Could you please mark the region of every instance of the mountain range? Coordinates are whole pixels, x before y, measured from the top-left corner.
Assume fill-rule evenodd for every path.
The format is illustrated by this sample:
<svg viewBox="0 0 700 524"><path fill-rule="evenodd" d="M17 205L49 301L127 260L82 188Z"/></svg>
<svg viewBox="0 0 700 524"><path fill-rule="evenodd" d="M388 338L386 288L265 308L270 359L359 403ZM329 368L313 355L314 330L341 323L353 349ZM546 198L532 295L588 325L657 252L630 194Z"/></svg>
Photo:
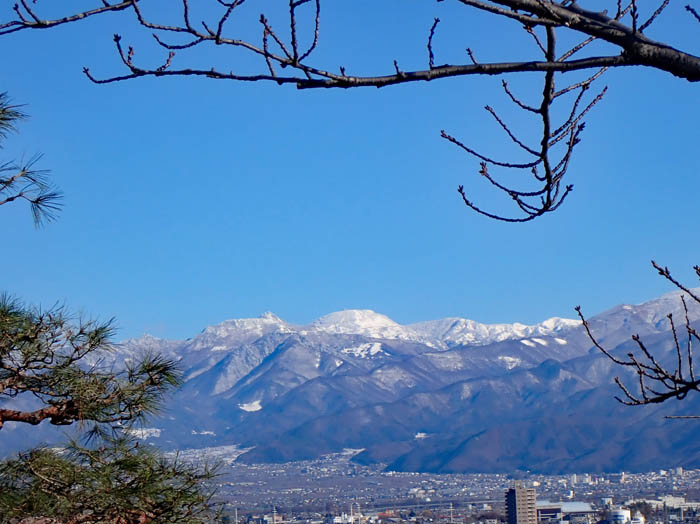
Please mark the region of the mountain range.
<svg viewBox="0 0 700 524"><path fill-rule="evenodd" d="M647 470L677 466L700 468L700 421L664 419L664 415L700 413L700 400L693 397L650 407L625 407L613 398L619 393L612 380L619 375L634 387L634 377L596 350L577 319L552 318L538 324L483 324L459 317L402 325L381 314L368 310L349 310L332 313L303 326L290 324L269 312L252 319L229 320L206 328L194 338L178 341L147 336L122 342L114 356L119 363L153 350L178 361L184 373L184 386L168 401L164 413L136 432L139 437L168 449L199 448L234 444L248 450L237 459L246 462L280 462L305 459L348 448L361 449L354 461L386 464L390 470L444 472L505 472L525 470L547 473ZM602 344L620 356L636 349L630 335L639 334L653 353L673 367L674 354L667 313L683 313L678 292L638 305L621 305L589 319L592 331ZM38 441L56 439L55 430L43 424L38 431L7 423L0 436L0 452L5 454ZM689 310L690 322L700 323L700 308L692 304Z"/></svg>

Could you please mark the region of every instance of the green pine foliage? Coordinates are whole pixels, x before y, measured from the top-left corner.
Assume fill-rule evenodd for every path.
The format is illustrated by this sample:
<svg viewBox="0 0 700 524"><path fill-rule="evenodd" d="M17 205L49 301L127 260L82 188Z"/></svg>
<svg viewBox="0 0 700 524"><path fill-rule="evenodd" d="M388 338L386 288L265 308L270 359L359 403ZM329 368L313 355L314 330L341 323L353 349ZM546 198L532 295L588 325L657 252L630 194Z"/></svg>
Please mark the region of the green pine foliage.
<svg viewBox="0 0 700 524"><path fill-rule="evenodd" d="M11 296L0 294L0 444L4 423L9 422L37 425L46 421L55 425L79 424L86 431L83 445L75 439L62 448L37 448L0 462L0 524L51 522L62 524L97 523L130 524L195 524L218 521L220 516L213 501L215 469L206 464L193 464L169 458L151 446L140 446L134 435L134 427L160 410L164 396L180 385L181 375L174 361L157 354L146 354L117 370L106 363L114 347L111 339L114 333L113 321L102 322L70 317L62 306L44 310L28 307ZM50 185L47 172L34 168L39 156L27 162L0 162L0 206L21 201L28 202L36 225L53 220L60 209L61 194ZM0 144L25 116L5 93L0 93Z"/></svg>
<svg viewBox="0 0 700 524"><path fill-rule="evenodd" d="M0 524L30 518L51 518L60 523L116 523L121 524L200 523L218 520L212 499L215 468L169 458L151 446L140 445L134 437L135 426L161 409L163 397L180 384L181 377L175 362L157 354L147 354L117 371L107 365L105 357L113 350L113 323L71 318L60 306L47 311L29 308L7 295L0 297L0 443L3 424L8 421L36 425L45 421L56 425L81 424L86 433L82 441L71 441L63 448L38 448L0 462ZM35 404L29 410L27 399Z"/></svg>
<svg viewBox="0 0 700 524"><path fill-rule="evenodd" d="M126 369L116 372L100 364L100 359L114 349L110 339L113 334L112 321L104 322L78 320L74 323L61 307L46 311L29 309L9 296L0 296L0 399L32 396L41 403L36 409L29 411L4 409L5 404L0 404L0 430L6 421L36 424L46 420L55 425L64 425L78 422L131 425L142 421L144 417L158 411L163 396L180 384L180 378L175 362L158 355L146 355L136 362L127 364Z"/></svg>
<svg viewBox="0 0 700 524"><path fill-rule="evenodd" d="M170 459L151 446L140 446L133 438L122 432L116 436L103 434L89 446L73 441L64 449L39 448L22 454L0 464L0 523L5 524L17 519L32 517L51 518L67 523L186 523L190 524L211 522L219 518L211 498L215 492L210 484L215 475L215 469L206 465L192 465L176 458Z"/></svg>
<svg viewBox="0 0 700 524"><path fill-rule="evenodd" d="M29 204L34 222L37 226L55 219L61 208L62 193L51 184L48 171L36 169L36 165L42 156L36 155L26 161L7 161L0 163L0 206L14 202L24 201ZM17 105L13 105L6 93L0 93L0 141L6 139L10 133L16 131L17 122L27 117Z"/></svg>

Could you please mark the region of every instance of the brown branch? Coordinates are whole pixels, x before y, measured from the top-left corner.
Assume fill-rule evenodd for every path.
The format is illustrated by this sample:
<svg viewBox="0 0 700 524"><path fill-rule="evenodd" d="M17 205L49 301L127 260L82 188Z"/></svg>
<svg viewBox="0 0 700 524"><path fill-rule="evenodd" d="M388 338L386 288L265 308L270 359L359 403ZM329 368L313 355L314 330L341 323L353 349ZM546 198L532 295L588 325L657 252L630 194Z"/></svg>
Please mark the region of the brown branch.
<svg viewBox="0 0 700 524"><path fill-rule="evenodd" d="M686 331L687 331L688 335L687 345L686 350L690 377L692 381L695 381L694 367L693 363L692 346L692 335L694 332L690 325L690 321L688 313L687 305L684 296L681 296L681 299L684 311Z"/></svg>
<svg viewBox="0 0 700 524"><path fill-rule="evenodd" d="M483 155L470 148L443 130L441 132L441 137L456 145L468 153L487 163L501 167L521 169L530 169L540 163L541 159L526 163L518 163L502 162Z"/></svg>
<svg viewBox="0 0 700 524"><path fill-rule="evenodd" d="M553 140L550 141L549 145L551 146L563 139L568 131L578 125L581 120L597 103L601 101L607 91L607 86L605 86L601 92L595 97L591 101L576 117L571 120L567 120L567 122L552 133Z"/></svg>
<svg viewBox="0 0 700 524"><path fill-rule="evenodd" d="M696 295L688 288L676 280L672 277L668 268L666 267L662 267L654 261L652 259L651 263L653 267L657 270L659 274L665 278L679 289L683 291L700 304L700 298Z"/></svg>
<svg viewBox="0 0 700 524"><path fill-rule="evenodd" d="M537 34L535 32L533 27L529 25L524 25L524 29L527 33L531 35L539 49L545 57L547 56L547 52L545 48Z"/></svg>
<svg viewBox="0 0 700 524"><path fill-rule="evenodd" d="M527 146L516 137L507 125L503 121L498 115L492 107L487 105L485 106L485 110L490 113L497 122L503 129L512 141L525 151L537 157L541 156L540 154Z"/></svg>
<svg viewBox="0 0 700 524"><path fill-rule="evenodd" d="M119 3L111 5L107 4L101 7L81 12L61 18L51 20L45 19L40 19L28 6L23 0L22 4L32 19L31 20L23 18L0 24L0 35L10 34L25 29L45 29L68 23L75 22L96 15L108 12L119 11L135 6L137 0L126 0Z"/></svg>
<svg viewBox="0 0 700 524"><path fill-rule="evenodd" d="M221 40L221 36L223 31L224 26L233 11L238 5L242 4L246 0L236 0L228 6L226 11L219 21L217 28L216 35L216 43L220 44Z"/></svg>
<svg viewBox="0 0 700 524"><path fill-rule="evenodd" d="M558 60L561 61L565 61L573 55L594 41L598 37L592 36L586 39L575 46L568 51L561 55Z"/></svg>
<svg viewBox="0 0 700 524"><path fill-rule="evenodd" d="M610 67L645 66L661 70L691 81L700 81L700 58L648 38L643 33L668 6L670 0L658 0L660 4L647 20L640 24L637 0L618 1L615 17L581 8L575 1L529 0L458 0L462 5L515 21L530 34L545 59L532 61L478 63L470 49L466 49L471 63L435 65L433 42L439 19L434 19L427 38L428 68L424 70L402 71L395 60L390 74L375 76L348 76L342 66L339 74L308 64L307 59L318 46L321 8L320 0L288 0L289 33L276 32L264 14L259 17L262 25L262 42L254 43L225 36L224 31L234 10L246 0L215 0L223 9L211 20L193 24L189 0L182 0L181 21L173 25L159 24L148 19L134 0L109 5L103 0L104 7L83 13L87 17L108 10L132 8L140 25L153 31L157 45L169 51L159 67L141 67L134 62L132 47L125 52L116 38L117 51L128 73L99 79L85 67L84 72L92 82L103 84L144 77L197 76L215 79L248 82L272 81L278 84L293 84L300 89L327 88L376 87L470 75L500 75L528 72L544 72L544 82L540 104L529 105L515 97L504 81L503 87L510 100L522 109L539 115L542 127L539 145L529 144L514 134L489 105L487 109L516 145L537 158L529 163L502 161L480 154L443 131L441 136L484 162L505 168L530 169L536 181L543 183L533 191L516 191L496 182L488 173L484 175L491 184L508 195L525 215L524 220L555 210L572 189L572 185L562 186L562 179L569 167L573 149L579 143L583 126L582 119L601 98L605 89L580 112L584 94L591 83ZM208 44L240 48L261 59L261 73L242 73L203 67L172 68L173 52ZM20 0L21 7L16 8L18 20L0 27L0 32L46 24L26 0ZM299 7L313 3L313 37L307 50L303 51L298 27ZM550 110L555 99L575 89L580 89L564 122L558 126L553 123ZM616 47L620 53L576 59L570 58L594 41L603 41ZM555 91L556 74L597 68L596 73L587 79ZM557 58L555 31L572 31L583 36L580 42ZM467 199L460 188L465 204L480 213L490 216ZM169 34L184 36L186 41L164 38ZM80 14L49 23L72 21ZM553 151L563 151L562 156L555 158ZM688 5L687 10L697 17L697 13ZM542 27L547 41L541 39L542 31Z"/></svg>
<svg viewBox="0 0 700 524"><path fill-rule="evenodd" d="M320 0L315 0L315 11L314 30L314 34L312 42L309 47L299 58L299 62L303 61L306 58L315 50L318 44L320 28Z"/></svg>
<svg viewBox="0 0 700 524"><path fill-rule="evenodd" d="M639 32L642 32L653 23L656 19L666 8L671 0L664 0L661 4L654 12L639 28Z"/></svg>
<svg viewBox="0 0 700 524"><path fill-rule="evenodd" d="M589 85L607 71L609 67L604 67L585 80L571 85L558 91L553 94L553 98L557 98L573 90Z"/></svg>
<svg viewBox="0 0 700 524"><path fill-rule="evenodd" d="M61 405L54 405L39 409L29 412L5 409L0 409L0 429L5 421L9 421L25 423L36 425L47 419L51 419L51 424L64 425L65 421L70 420L75 408L67 403Z"/></svg>
<svg viewBox="0 0 700 524"><path fill-rule="evenodd" d="M555 71L547 71L544 76L544 82L541 101L539 107L531 107L515 97L508 87L507 83L503 82L504 91L518 107L540 115L542 124L542 134L538 149L527 145L515 135L509 127L489 105L485 109L490 113L512 141L522 149L536 157L534 161L527 164L494 159L477 152L452 136L443 131L442 136L448 140L482 161L480 173L490 184L510 197L524 217L508 217L487 211L476 205L467 197L464 186L459 186L458 191L465 205L478 213L488 217L509 222L525 222L557 209L572 190L574 186L568 185L562 188L561 181L568 168L574 147L579 143L579 136L584 126L580 122L585 115L601 98L605 90L591 101L585 109L578 111L579 105L585 92L590 85L603 72L600 71L580 84L580 92L574 101L568 119L553 132L550 114L550 109L556 97L554 77ZM492 177L487 168L487 164L514 169L530 169L535 179L543 185L532 191L521 191L501 184ZM545 60L550 64L555 58L556 39L553 28L548 26L545 31L547 37L546 44L542 44L531 29L525 28L533 35L538 46L546 52ZM553 166L551 157L552 147L568 136L568 139L563 157ZM537 167L542 165L542 175L538 174Z"/></svg>
<svg viewBox="0 0 700 524"><path fill-rule="evenodd" d="M435 30L440 20L439 18L435 18L433 23L430 29L427 43L427 47L429 58L429 68L430 70L434 69L434 55L432 45L433 39L435 32Z"/></svg>
<svg viewBox="0 0 700 524"><path fill-rule="evenodd" d="M550 117L550 107L552 103L555 84L554 83L554 71L546 71L545 76L541 106L539 112L542 118L543 130L541 142L541 149L540 156L545 174L545 179L547 190L546 201L543 200L543 208L552 206L551 192L553 185L553 177L549 157L549 150L550 146L549 142L551 134L550 131L551 124ZM547 45L546 57L548 62L555 61L555 33L553 27L546 27Z"/></svg>
<svg viewBox="0 0 700 524"><path fill-rule="evenodd" d="M633 14L633 27L629 27L610 17L605 14L586 10L574 3L564 6L554 3L531 0L492 0L496 3L517 11L525 11L542 18L549 24L553 19L558 22L552 25L564 26L569 29L598 38L621 48L624 55L641 65L652 67L691 81L700 81L700 58L678 50L668 45L649 39L636 29L636 14ZM636 13L636 3L633 1L632 12Z"/></svg>
<svg viewBox="0 0 700 524"><path fill-rule="evenodd" d="M502 86L505 92L511 100L514 103L520 107L520 108L533 113L538 113L539 109L530 106L524 103L520 100L514 96L514 95L510 90L506 81L502 79Z"/></svg>
<svg viewBox="0 0 700 524"><path fill-rule="evenodd" d="M676 370L669 370L661 364L658 357L651 352L638 335L633 335L632 339L641 351L644 361L640 360L632 352L628 353L626 360L615 356L601 345L592 334L589 324L583 316L580 307L575 308L582 321L586 333L596 348L617 365L625 367L634 367L638 376L640 396L635 395L629 391L619 378L615 378L616 383L625 396L627 400L616 398L621 402L627 405L641 405L662 403L671 399L683 400L691 391L700 391L700 380L696 379L693 367L692 346L692 338L700 339L691 326L685 297L681 296L682 303L685 315L685 322L688 339L684 357L676 326L672 314L668 313L671 334L676 363ZM684 291L685 287L670 276L669 270L660 266L652 260L652 265L658 272L662 276ZM684 375L684 366L687 362L689 378ZM669 418L698 418L693 416L668 417ZM648 385L655 384L655 388Z"/></svg>
<svg viewBox="0 0 700 524"><path fill-rule="evenodd" d="M688 5L686 5L685 8L699 23L700 21L700 15L692 6Z"/></svg>
<svg viewBox="0 0 700 524"><path fill-rule="evenodd" d="M300 89L328 88L379 87L419 81L428 81L450 77L476 75L498 75L525 72L568 72L601 67L617 67L641 65L623 56L600 56L565 62L517 62L438 66L431 70L406 71L400 74L366 77L334 74L330 72L299 65L303 71L321 78L308 78L300 76L275 77L263 74L242 75L211 69L196 69L190 68L166 71L159 71L151 69L134 68L131 74L104 78L98 78L91 75L87 75L93 83L104 84L148 76L202 76L215 79L251 82L265 80L288 84L295 84ZM261 50L261 54L282 63L286 61ZM86 67L83 72L89 71Z"/></svg>
<svg viewBox="0 0 700 524"><path fill-rule="evenodd" d="M521 14L516 11L520 10L511 8L506 9L495 6L484 1L476 0L457 0L462 4L476 8L494 14L515 20L525 25L532 26L540 25L543 26L555 26L560 25L557 21L549 19L546 17L535 17ZM507 5L509 4L506 2L497 2L496 3ZM526 9L522 10L526 12L533 12Z"/></svg>

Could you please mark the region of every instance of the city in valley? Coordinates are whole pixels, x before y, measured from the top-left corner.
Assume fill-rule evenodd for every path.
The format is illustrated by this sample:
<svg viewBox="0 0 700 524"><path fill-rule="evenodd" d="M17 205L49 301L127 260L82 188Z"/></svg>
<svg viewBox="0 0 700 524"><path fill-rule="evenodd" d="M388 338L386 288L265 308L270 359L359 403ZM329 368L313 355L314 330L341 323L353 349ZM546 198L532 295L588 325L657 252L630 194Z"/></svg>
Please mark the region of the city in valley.
<svg viewBox="0 0 700 524"><path fill-rule="evenodd" d="M179 452L181 460L219 462L218 498L226 507L227 520L263 524L280 524L291 521L311 523L352 524L385 522L511 524L654 524L691 524L700 522L700 470L677 467L641 473L624 472L593 474L542 475L519 471L508 474L438 474L384 471L382 465L360 465L350 460L359 450L348 450L314 460L272 464L248 464L236 462L241 449L225 447Z"/></svg>

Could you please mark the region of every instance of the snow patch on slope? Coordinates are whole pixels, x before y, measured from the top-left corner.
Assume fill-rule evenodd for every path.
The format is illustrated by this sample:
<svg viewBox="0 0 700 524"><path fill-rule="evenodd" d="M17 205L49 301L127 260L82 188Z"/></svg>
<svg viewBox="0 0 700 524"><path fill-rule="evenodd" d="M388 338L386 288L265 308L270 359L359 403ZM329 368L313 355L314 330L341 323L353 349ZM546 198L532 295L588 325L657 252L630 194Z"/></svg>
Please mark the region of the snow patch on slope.
<svg viewBox="0 0 700 524"><path fill-rule="evenodd" d="M261 400L256 400L248 403L240 404L239 403L239 408L244 411L249 412L254 412L259 411L262 409Z"/></svg>
<svg viewBox="0 0 700 524"><path fill-rule="evenodd" d="M382 347L381 343L368 343L357 346L346 348L340 351L344 354L351 355L360 358L369 358L373 357L378 354L385 354L387 353L380 348Z"/></svg>
<svg viewBox="0 0 700 524"><path fill-rule="evenodd" d="M158 428L132 428L125 431L130 434L134 437L141 440L145 440L149 438L159 438L161 434L162 430Z"/></svg>
<svg viewBox="0 0 700 524"><path fill-rule="evenodd" d="M447 371L456 371L464 369L464 361L461 355L457 353L448 351L423 354L428 359L433 365L440 369Z"/></svg>
<svg viewBox="0 0 700 524"><path fill-rule="evenodd" d="M520 365L522 361L519 358L507 356L502 355L498 357L498 360L504 363L505 367L509 370L510 370Z"/></svg>

